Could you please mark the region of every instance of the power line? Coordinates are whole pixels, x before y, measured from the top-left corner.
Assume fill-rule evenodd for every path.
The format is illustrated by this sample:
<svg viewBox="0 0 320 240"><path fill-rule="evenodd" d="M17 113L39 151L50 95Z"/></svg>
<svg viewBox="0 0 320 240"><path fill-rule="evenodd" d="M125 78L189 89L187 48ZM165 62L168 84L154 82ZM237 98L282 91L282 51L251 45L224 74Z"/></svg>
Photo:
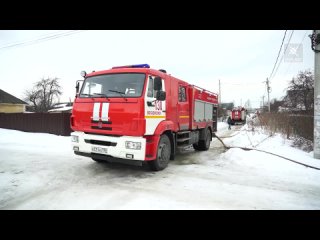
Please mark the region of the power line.
<svg viewBox="0 0 320 240"><path fill-rule="evenodd" d="M13 45L18 44L25 42L33 41L37 39L31 39L30 40L26 39L24 41L20 41L10 42L2 45L1 48ZM41 38L51 36L54 34L59 34L65 32L65 30L63 30L61 31L53 32L41 35L40 35L36 38L39 39L37 38ZM25 31L27 31L26 29Z"/></svg>
<svg viewBox="0 0 320 240"><path fill-rule="evenodd" d="M294 61L296 57L296 55L294 55L293 60L290 62L284 75L286 75L288 71L290 66L291 66L292 62L294 62ZM299 45L301 45L305 38L309 30L306 30L306 31Z"/></svg>
<svg viewBox="0 0 320 240"><path fill-rule="evenodd" d="M74 30L66 32L52 34L48 35L45 35L39 38L27 41L16 43L0 47L0 49L10 48L23 45L28 45L33 44L39 42L45 41L57 38L70 35L77 32L79 30Z"/></svg>
<svg viewBox="0 0 320 240"><path fill-rule="evenodd" d="M248 86L248 84L253 85L260 85L260 83L249 82L243 83L226 83L228 82L224 83L224 85L239 86Z"/></svg>
<svg viewBox="0 0 320 240"><path fill-rule="evenodd" d="M276 70L273 76L271 77L274 78L276 74L277 73L279 68L281 64L285 54L289 45L294 32L294 30L292 30L291 34L287 43L287 45L284 51L284 53L281 58L281 60L280 60Z"/></svg>
<svg viewBox="0 0 320 240"><path fill-rule="evenodd" d="M72 30L65 32L52 34L48 36L43 36L39 38L27 41L16 43L0 47L0 50L22 46L26 45L30 45L46 41L63 37L71 35L82 31L84 30Z"/></svg>
<svg viewBox="0 0 320 240"><path fill-rule="evenodd" d="M271 75L273 74L275 68L278 61L278 59L280 55L281 50L286 36L287 30L286 30L284 34L280 48L278 54L276 61L274 65L271 73L269 77L269 79L271 79Z"/></svg>

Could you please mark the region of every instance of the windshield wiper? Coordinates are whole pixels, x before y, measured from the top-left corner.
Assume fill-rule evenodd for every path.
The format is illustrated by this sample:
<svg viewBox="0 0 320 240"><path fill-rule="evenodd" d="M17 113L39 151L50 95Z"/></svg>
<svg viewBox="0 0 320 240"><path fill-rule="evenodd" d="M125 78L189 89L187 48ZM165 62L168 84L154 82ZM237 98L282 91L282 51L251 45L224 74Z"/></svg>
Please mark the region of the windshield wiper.
<svg viewBox="0 0 320 240"><path fill-rule="evenodd" d="M104 98L109 99L107 95L103 93L93 93L93 95L101 96L102 97L106 97Z"/></svg>
<svg viewBox="0 0 320 240"><path fill-rule="evenodd" d="M83 93L79 95L81 96L79 97L84 96L92 97L92 95L91 94L87 94Z"/></svg>
<svg viewBox="0 0 320 240"><path fill-rule="evenodd" d="M125 93L123 92L118 91L114 90L108 90L108 91L116 93L119 93L127 102L127 98L125 97Z"/></svg>

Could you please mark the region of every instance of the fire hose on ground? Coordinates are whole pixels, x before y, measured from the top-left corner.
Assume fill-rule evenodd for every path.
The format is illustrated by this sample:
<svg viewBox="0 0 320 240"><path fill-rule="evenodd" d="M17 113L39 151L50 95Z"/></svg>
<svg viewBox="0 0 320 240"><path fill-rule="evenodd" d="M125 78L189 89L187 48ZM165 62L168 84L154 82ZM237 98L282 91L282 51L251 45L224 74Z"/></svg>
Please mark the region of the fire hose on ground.
<svg viewBox="0 0 320 240"><path fill-rule="evenodd" d="M250 151L252 150L261 152L276 156L292 162L306 167L318 170L320 170L320 168L319 168L306 164L293 160L283 156L269 152L262 150L254 148L243 147L233 146L229 146L225 145L225 144L220 137L213 133L213 137L216 137L222 144L225 149L238 148L246 151Z"/></svg>

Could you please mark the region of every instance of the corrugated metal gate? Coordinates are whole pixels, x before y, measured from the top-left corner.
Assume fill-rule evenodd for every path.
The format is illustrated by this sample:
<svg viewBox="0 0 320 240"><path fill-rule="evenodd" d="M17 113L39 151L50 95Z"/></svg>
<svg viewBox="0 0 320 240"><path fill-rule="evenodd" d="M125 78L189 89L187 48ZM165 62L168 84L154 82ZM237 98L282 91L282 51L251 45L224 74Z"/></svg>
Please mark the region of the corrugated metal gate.
<svg viewBox="0 0 320 240"><path fill-rule="evenodd" d="M4 128L24 131L29 132L35 132L48 133L65 136L69 136L72 131L70 127L70 117L71 113L0 113L0 128Z"/></svg>

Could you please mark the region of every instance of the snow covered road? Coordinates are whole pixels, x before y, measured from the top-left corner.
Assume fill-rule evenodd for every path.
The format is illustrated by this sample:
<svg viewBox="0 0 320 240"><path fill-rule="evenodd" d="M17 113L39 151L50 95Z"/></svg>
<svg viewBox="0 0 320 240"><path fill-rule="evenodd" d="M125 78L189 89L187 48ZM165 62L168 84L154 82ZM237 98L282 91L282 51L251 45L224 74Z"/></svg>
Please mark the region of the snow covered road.
<svg viewBox="0 0 320 240"><path fill-rule="evenodd" d="M50 134L30 133L4 129L0 129L0 209L320 209L320 171L304 167L274 156L254 151L244 151L236 148L224 151L220 142L214 139L208 152L195 152L191 150L177 156L176 160L171 162L165 170L158 172L150 172L147 167L140 167L117 164L99 164L87 158L74 155L71 149L70 138ZM225 123L219 123L218 136L233 135L238 131L235 136L223 139L227 145L246 146L254 145L265 139L259 146L259 149L267 150L309 164L320 167L320 161L312 158L312 153L307 153L289 146L289 141L277 136L269 138L263 133L248 133L236 127L229 131Z"/></svg>

